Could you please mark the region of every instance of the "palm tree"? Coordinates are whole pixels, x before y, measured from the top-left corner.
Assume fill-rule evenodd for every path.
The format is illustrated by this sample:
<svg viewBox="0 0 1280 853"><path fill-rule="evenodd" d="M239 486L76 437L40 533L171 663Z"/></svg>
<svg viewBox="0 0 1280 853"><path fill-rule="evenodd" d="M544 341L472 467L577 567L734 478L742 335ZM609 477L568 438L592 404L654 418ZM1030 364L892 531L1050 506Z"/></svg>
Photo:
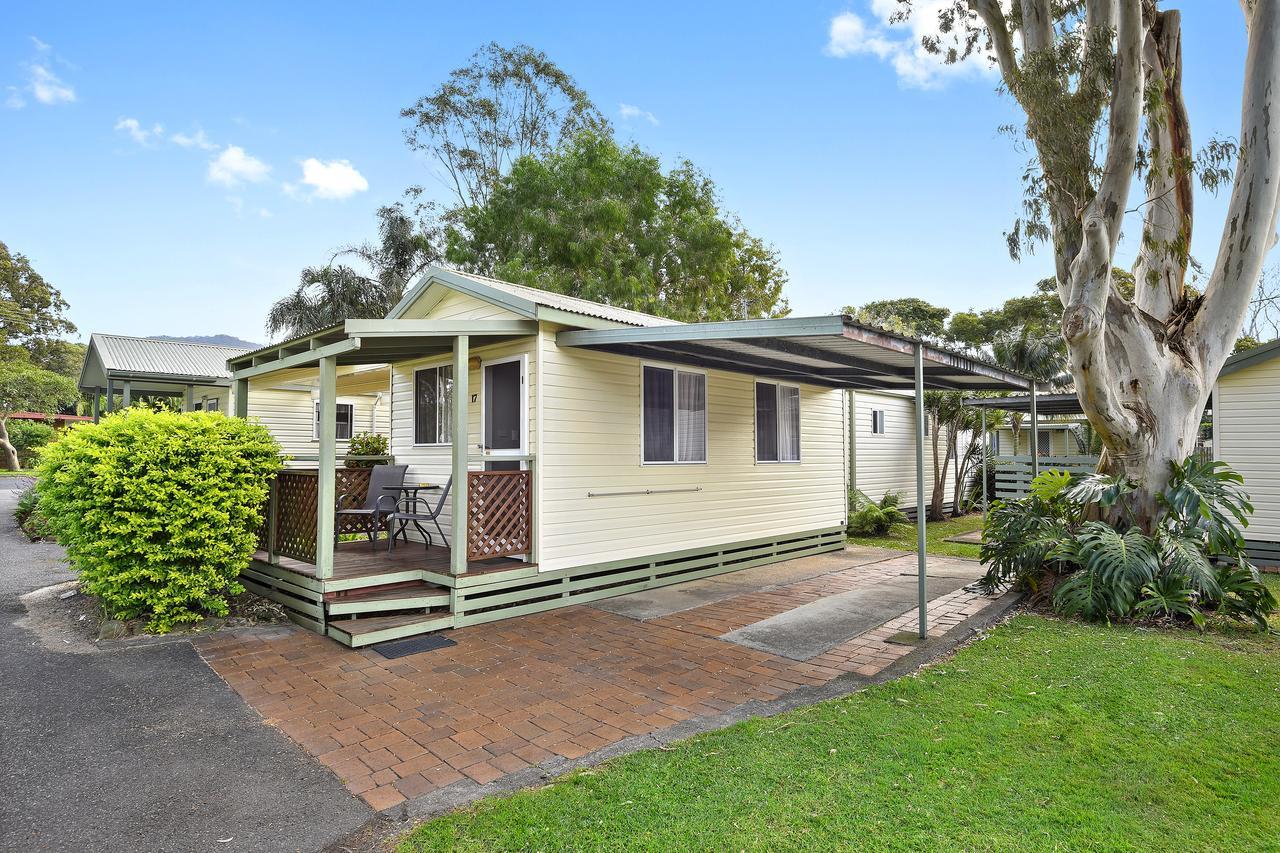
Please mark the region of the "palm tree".
<svg viewBox="0 0 1280 853"><path fill-rule="evenodd" d="M438 232L417 227L399 205L381 207L377 212L379 237L378 243L344 247L335 251L325 266L304 268L297 288L273 304L267 316L266 329L270 336L292 337L309 333L351 318L382 318L401 300L409 283L440 256ZM368 275L337 261L345 257L355 257L369 269Z"/></svg>
<svg viewBox="0 0 1280 853"><path fill-rule="evenodd" d="M1049 385L1056 391L1071 387L1072 377L1068 365L1065 343L1059 334L1047 335L1042 331L1023 326L997 336L992 343L993 355L1000 365L1033 378Z"/></svg>

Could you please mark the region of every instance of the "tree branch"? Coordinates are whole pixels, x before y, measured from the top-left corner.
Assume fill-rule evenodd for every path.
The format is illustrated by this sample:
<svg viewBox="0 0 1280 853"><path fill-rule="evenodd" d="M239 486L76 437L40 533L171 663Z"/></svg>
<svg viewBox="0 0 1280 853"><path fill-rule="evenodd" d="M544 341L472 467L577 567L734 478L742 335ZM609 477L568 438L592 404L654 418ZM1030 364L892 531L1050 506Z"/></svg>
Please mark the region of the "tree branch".
<svg viewBox="0 0 1280 853"><path fill-rule="evenodd" d="M1133 270L1135 281L1135 302L1145 312L1162 321L1168 320L1183 297L1192 229L1193 199L1191 165L1192 155L1189 124L1181 90L1182 72L1180 16L1176 10L1156 14L1145 40L1143 56L1147 79L1159 88L1161 113L1147 116L1147 131L1151 153L1147 181L1147 191L1151 201L1144 215L1144 225L1139 252Z"/></svg>
<svg viewBox="0 0 1280 853"><path fill-rule="evenodd" d="M998 61L1005 84L1013 91L1017 76L1017 68L1015 52L1011 34L1004 14L1000 6L999 0L969 0L969 7L977 13L985 25Z"/></svg>
<svg viewBox="0 0 1280 853"><path fill-rule="evenodd" d="M1028 54L1051 48L1054 42L1053 22L1049 6L1049 0L1021 0L1023 43L1024 49Z"/></svg>
<svg viewBox="0 0 1280 853"><path fill-rule="evenodd" d="M1245 70L1241 143L1234 185L1220 246L1201 309L1189 326L1194 348L1199 352L1204 376L1216 376L1239 333L1267 251L1274 243L1277 218L1280 213L1280 104L1276 100L1280 93L1280 0L1254 0Z"/></svg>

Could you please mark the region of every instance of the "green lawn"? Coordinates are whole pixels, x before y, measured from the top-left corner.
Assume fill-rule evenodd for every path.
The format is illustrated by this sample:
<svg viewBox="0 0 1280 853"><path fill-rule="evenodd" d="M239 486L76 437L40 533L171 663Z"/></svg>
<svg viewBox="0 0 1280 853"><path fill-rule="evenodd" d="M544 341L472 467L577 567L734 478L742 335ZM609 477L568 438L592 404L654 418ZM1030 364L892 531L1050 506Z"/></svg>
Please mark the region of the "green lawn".
<svg viewBox="0 0 1280 853"><path fill-rule="evenodd" d="M945 542L946 538L981 529L982 525L981 512L959 518L927 523L927 553L975 559L979 557L979 546L975 544ZM848 541L857 544L916 552L917 532L915 523L894 525L887 535L877 537L851 536Z"/></svg>
<svg viewBox="0 0 1280 853"><path fill-rule="evenodd" d="M401 853L435 850L616 850L943 849L1276 850L1280 840L1280 637L1239 632L1207 636L1091 626L1026 615L1014 619L948 661L903 679L771 719L757 719L680 743L670 750L636 753L536 790L496 799L421 826L400 845Z"/></svg>

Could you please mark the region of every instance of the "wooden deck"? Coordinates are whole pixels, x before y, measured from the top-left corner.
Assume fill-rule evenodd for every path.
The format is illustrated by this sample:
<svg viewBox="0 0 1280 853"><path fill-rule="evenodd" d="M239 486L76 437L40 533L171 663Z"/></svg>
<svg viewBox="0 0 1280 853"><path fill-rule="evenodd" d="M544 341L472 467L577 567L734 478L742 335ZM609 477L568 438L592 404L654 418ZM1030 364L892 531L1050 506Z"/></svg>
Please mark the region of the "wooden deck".
<svg viewBox="0 0 1280 853"><path fill-rule="evenodd" d="M336 582L344 583L383 575L425 571L446 576L451 574L451 558L449 549L442 547L425 547L420 543L399 544L388 553L385 541L380 539L374 548L365 540L340 542L335 546L333 574L324 580L326 584ZM469 578L497 572L530 569L531 564L504 558L468 562L464 577ZM278 557L278 567L317 580L316 565L284 557ZM255 554L255 559L265 562L268 556L262 551Z"/></svg>

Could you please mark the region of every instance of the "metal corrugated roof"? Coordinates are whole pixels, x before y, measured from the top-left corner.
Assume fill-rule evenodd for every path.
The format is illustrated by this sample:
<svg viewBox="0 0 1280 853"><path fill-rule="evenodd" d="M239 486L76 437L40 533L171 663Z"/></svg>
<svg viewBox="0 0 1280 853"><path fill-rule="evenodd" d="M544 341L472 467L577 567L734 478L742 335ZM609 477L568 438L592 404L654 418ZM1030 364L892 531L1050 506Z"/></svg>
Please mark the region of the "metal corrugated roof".
<svg viewBox="0 0 1280 853"><path fill-rule="evenodd" d="M550 291L456 270L448 270L454 274L540 305L579 314L641 327L676 325L679 321L557 293Z"/></svg>
<svg viewBox="0 0 1280 853"><path fill-rule="evenodd" d="M226 363L228 359L249 351L241 348L199 343L163 340L104 334L92 334L90 344L97 352L105 371L115 373L148 374L161 376L204 377L215 379L230 379Z"/></svg>

